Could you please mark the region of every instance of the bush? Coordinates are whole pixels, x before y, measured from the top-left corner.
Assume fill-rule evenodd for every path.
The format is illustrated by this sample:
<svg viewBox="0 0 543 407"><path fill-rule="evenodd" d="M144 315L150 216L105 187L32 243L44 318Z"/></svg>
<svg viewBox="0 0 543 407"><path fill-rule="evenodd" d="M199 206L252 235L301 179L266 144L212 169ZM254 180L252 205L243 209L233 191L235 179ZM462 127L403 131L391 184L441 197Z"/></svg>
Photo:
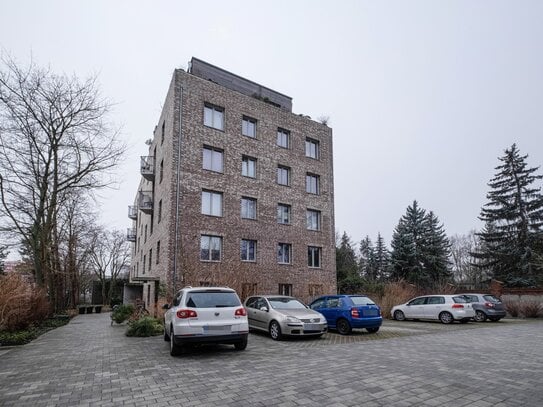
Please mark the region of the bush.
<svg viewBox="0 0 543 407"><path fill-rule="evenodd" d="M384 288L384 292L383 296L379 302L382 314L384 318L391 318L390 312L393 306L404 303L417 295L417 291L416 287L403 281L399 281L397 282L387 283Z"/></svg>
<svg viewBox="0 0 543 407"><path fill-rule="evenodd" d="M115 306L113 310L111 315L111 319L115 322L119 324L127 320L131 315L134 311L134 306L131 304L121 304L123 305L119 305Z"/></svg>
<svg viewBox="0 0 543 407"><path fill-rule="evenodd" d="M539 301L535 300L524 300L520 302L520 312L527 318L536 318L540 316L542 314L543 310L542 304Z"/></svg>
<svg viewBox="0 0 543 407"><path fill-rule="evenodd" d="M515 300L507 300L505 301L504 302L506 311L510 314L511 317L518 317L520 314L520 308L521 310L520 302Z"/></svg>
<svg viewBox="0 0 543 407"><path fill-rule="evenodd" d="M134 337L144 337L160 335L163 333L163 326L161 321L155 318L146 316L135 321L130 323L127 331L125 336Z"/></svg>
<svg viewBox="0 0 543 407"><path fill-rule="evenodd" d="M70 316L66 315L59 315L54 317L46 319L40 323L23 330L19 330L10 332L6 331L0 331L0 346L6 346L23 345L30 342L46 332L67 324L70 320Z"/></svg>
<svg viewBox="0 0 543 407"><path fill-rule="evenodd" d="M0 330L11 331L23 330L33 324L38 323L46 319L50 314L50 307L44 290L31 283L21 275L11 273L9 274L0 276Z"/></svg>

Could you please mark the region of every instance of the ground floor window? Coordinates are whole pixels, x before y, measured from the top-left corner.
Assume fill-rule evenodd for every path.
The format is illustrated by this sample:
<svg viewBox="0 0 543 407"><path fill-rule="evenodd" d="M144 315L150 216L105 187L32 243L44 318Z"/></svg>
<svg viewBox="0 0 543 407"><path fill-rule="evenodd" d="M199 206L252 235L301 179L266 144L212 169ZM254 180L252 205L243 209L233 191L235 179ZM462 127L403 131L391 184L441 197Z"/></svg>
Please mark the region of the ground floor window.
<svg viewBox="0 0 543 407"><path fill-rule="evenodd" d="M279 284L279 288L278 292L280 295L291 296L292 294L292 284Z"/></svg>

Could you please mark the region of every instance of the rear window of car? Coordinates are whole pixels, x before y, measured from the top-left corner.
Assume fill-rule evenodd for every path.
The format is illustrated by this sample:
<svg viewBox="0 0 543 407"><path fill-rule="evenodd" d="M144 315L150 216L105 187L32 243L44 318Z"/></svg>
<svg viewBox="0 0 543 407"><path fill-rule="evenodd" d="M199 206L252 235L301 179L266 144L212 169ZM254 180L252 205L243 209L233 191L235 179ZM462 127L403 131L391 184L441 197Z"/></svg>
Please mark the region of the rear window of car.
<svg viewBox="0 0 543 407"><path fill-rule="evenodd" d="M375 302L368 297L364 296L351 296L348 298L350 298L354 305L375 305Z"/></svg>
<svg viewBox="0 0 543 407"><path fill-rule="evenodd" d="M454 296L456 297L452 297L453 301L456 303L467 303L471 301L464 296Z"/></svg>
<svg viewBox="0 0 543 407"><path fill-rule="evenodd" d="M186 302L186 307L201 308L212 308L233 307L240 306L241 304L239 299L235 292L215 291L196 291L188 294Z"/></svg>
<svg viewBox="0 0 543 407"><path fill-rule="evenodd" d="M494 303L501 303L501 300L496 297L492 295L484 295L483 298L487 301Z"/></svg>

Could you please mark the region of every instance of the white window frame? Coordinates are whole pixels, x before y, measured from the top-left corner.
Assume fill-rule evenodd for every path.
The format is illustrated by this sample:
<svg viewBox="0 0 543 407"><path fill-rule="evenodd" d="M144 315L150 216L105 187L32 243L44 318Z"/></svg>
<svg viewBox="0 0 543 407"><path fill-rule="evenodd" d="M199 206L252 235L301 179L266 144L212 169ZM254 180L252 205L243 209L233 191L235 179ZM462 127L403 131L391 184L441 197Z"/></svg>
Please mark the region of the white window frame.
<svg viewBox="0 0 543 407"><path fill-rule="evenodd" d="M309 193L317 195L321 194L320 193L320 176L316 174L307 173L306 176L306 192Z"/></svg>
<svg viewBox="0 0 543 407"><path fill-rule="evenodd" d="M313 268L321 268L322 247L312 246L308 246L308 267Z"/></svg>
<svg viewBox="0 0 543 407"><path fill-rule="evenodd" d="M222 257L222 237L213 235L201 235L200 244L200 261L216 262L220 262ZM204 256L205 250L207 250L207 254L208 255Z"/></svg>
<svg viewBox="0 0 543 407"><path fill-rule="evenodd" d="M291 212L292 208L291 205L280 203L277 206L277 223L282 224L287 224L285 225L291 224ZM284 220L284 215L285 211L282 209L286 209L287 218L286 222L282 221Z"/></svg>
<svg viewBox="0 0 543 407"><path fill-rule="evenodd" d="M202 168L214 172L223 173L224 169L224 151L221 149L206 145L204 145L202 151Z"/></svg>
<svg viewBox="0 0 543 407"><path fill-rule="evenodd" d="M249 156L242 156L242 176L248 177L251 178L256 178L256 173L257 159Z"/></svg>
<svg viewBox="0 0 543 407"><path fill-rule="evenodd" d="M320 231L321 229L321 211L311 209L307 209L306 212L306 226L307 230ZM315 225L316 222L316 227Z"/></svg>
<svg viewBox="0 0 543 407"><path fill-rule="evenodd" d="M288 243L283 243L279 242L277 246L277 262L280 264L292 264L292 244Z"/></svg>
<svg viewBox="0 0 543 407"><path fill-rule="evenodd" d="M320 148L320 142L317 140L309 138L306 138L305 145L305 153L306 157L312 158L315 159L319 159L320 155L319 152Z"/></svg>
<svg viewBox="0 0 543 407"><path fill-rule="evenodd" d="M201 213L205 215L218 217L222 217L223 205L223 193L216 191L202 190L201 199Z"/></svg>
<svg viewBox="0 0 543 407"><path fill-rule="evenodd" d="M287 129L278 128L277 131L277 145L282 148L289 149L290 147L290 131L286 130Z"/></svg>
<svg viewBox="0 0 543 407"><path fill-rule="evenodd" d="M291 177L290 174L291 170L290 167L279 165L277 168L277 182L279 185L290 186ZM286 183L284 179L286 177Z"/></svg>
<svg viewBox="0 0 543 407"><path fill-rule="evenodd" d="M256 220L257 218L257 199L249 197L242 197L241 200L241 218L243 219L247 219Z"/></svg>
<svg viewBox="0 0 543 407"><path fill-rule="evenodd" d="M205 126L224 131L224 125L225 121L224 119L225 113L225 109L222 107L214 105L210 103L204 103L204 124Z"/></svg>
<svg viewBox="0 0 543 407"><path fill-rule="evenodd" d="M256 262L257 250L257 241L248 239L241 239L240 248L240 257L241 261L248 262Z"/></svg>
<svg viewBox="0 0 543 407"><path fill-rule="evenodd" d="M257 120L247 116L243 116L242 121L242 135L245 136L252 138L256 138L257 129L256 128L257 124Z"/></svg>

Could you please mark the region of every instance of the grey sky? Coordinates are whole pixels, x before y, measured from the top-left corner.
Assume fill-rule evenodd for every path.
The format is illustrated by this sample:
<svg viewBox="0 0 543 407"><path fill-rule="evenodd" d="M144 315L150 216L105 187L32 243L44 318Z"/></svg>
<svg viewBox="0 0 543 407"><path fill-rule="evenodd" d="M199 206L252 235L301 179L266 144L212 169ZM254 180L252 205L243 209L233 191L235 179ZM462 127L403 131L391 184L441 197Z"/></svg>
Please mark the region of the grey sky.
<svg viewBox="0 0 543 407"><path fill-rule="evenodd" d="M126 208L133 200L139 179L139 156L148 153L144 141L152 136L174 67L185 68L192 55L293 97L294 111L314 117L329 116L334 135L336 231L347 231L357 242L368 234L373 240L380 231L389 245L393 229L409 204L416 198L423 208L435 211L449 235L480 227L477 217L486 200L487 184L504 149L516 142L532 167L543 164L540 132L543 127L543 1L271 1L85 1L0 1L0 46L21 62L28 62L30 55L41 65L50 64L54 71L84 76L98 72L103 94L118 103L112 118L123 127L123 135L132 147L119 173L120 189L104 191L101 222L122 230L130 225Z"/></svg>

